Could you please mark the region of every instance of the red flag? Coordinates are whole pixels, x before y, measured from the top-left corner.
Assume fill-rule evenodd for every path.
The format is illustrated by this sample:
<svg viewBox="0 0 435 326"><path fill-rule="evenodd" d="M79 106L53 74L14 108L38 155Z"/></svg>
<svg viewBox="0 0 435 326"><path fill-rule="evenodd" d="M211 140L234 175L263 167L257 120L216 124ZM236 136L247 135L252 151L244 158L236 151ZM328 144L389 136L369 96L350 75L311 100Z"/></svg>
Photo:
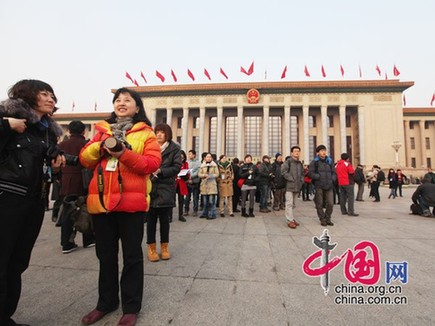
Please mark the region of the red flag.
<svg viewBox="0 0 435 326"><path fill-rule="evenodd" d="M206 77L210 80L211 80L211 77L209 73L205 67L204 69L204 73Z"/></svg>
<svg viewBox="0 0 435 326"><path fill-rule="evenodd" d="M306 65L305 64L304 73L306 77L310 77L310 74Z"/></svg>
<svg viewBox="0 0 435 326"><path fill-rule="evenodd" d="M241 65L240 70L240 72L245 74L248 75L248 73Z"/></svg>
<svg viewBox="0 0 435 326"><path fill-rule="evenodd" d="M385 80L388 80L388 76L386 72L385 73Z"/></svg>
<svg viewBox="0 0 435 326"><path fill-rule="evenodd" d="M134 79L133 84L135 84L138 88L139 86L139 85L137 81L135 80L137 79Z"/></svg>
<svg viewBox="0 0 435 326"><path fill-rule="evenodd" d="M377 71L379 76L381 76L381 71L379 66L377 64L376 66L376 71Z"/></svg>
<svg viewBox="0 0 435 326"><path fill-rule="evenodd" d="M146 84L147 82L147 81L142 71L141 72L141 76L143 79Z"/></svg>
<svg viewBox="0 0 435 326"><path fill-rule="evenodd" d="M190 70L189 68L187 71L188 76L193 80L191 81L195 81L195 78L193 74Z"/></svg>
<svg viewBox="0 0 435 326"><path fill-rule="evenodd" d="M340 65L340 71L343 78L344 76L344 69L342 65Z"/></svg>
<svg viewBox="0 0 435 326"><path fill-rule="evenodd" d="M435 94L434 92L431 100L430 104L432 107L435 100Z"/></svg>
<svg viewBox="0 0 435 326"><path fill-rule="evenodd" d="M404 93L403 96L403 106L406 106L406 98Z"/></svg>
<svg viewBox="0 0 435 326"><path fill-rule="evenodd" d="M177 82L177 78L173 70L171 68L171 74L173 78L174 82Z"/></svg>
<svg viewBox="0 0 435 326"><path fill-rule="evenodd" d="M321 72L323 77L325 78L326 77L326 73L323 64L321 67Z"/></svg>
<svg viewBox="0 0 435 326"><path fill-rule="evenodd" d="M164 82L165 81L165 77L157 70L156 71L156 76L162 81L160 82Z"/></svg>
<svg viewBox="0 0 435 326"><path fill-rule="evenodd" d="M397 68L395 64L393 67L393 75L396 77L400 75L400 72Z"/></svg>
<svg viewBox="0 0 435 326"><path fill-rule="evenodd" d="M94 111L97 111L97 102L95 102L94 105Z"/></svg>
<svg viewBox="0 0 435 326"><path fill-rule="evenodd" d="M250 75L254 72L254 61L253 61L250 66L248 70L247 74Z"/></svg>
<svg viewBox="0 0 435 326"><path fill-rule="evenodd" d="M360 64L359 67L359 77L362 78L362 70Z"/></svg>
<svg viewBox="0 0 435 326"><path fill-rule="evenodd" d="M220 68L220 72L227 80L228 78L228 77L222 68Z"/></svg>
<svg viewBox="0 0 435 326"><path fill-rule="evenodd" d="M133 84L134 82L132 78L128 72L126 72L125 77L129 79Z"/></svg>
<svg viewBox="0 0 435 326"><path fill-rule="evenodd" d="M281 75L281 79L284 79L286 77L287 69L287 65L286 65L283 70Z"/></svg>

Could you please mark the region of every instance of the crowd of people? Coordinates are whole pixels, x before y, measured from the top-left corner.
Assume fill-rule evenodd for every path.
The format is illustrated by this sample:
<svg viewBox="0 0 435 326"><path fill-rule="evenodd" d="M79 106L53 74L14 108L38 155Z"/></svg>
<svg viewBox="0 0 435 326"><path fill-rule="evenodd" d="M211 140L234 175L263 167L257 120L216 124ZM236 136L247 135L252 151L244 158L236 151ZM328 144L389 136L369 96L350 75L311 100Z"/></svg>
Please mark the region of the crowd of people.
<svg viewBox="0 0 435 326"><path fill-rule="evenodd" d="M121 304L123 315L117 324L123 326L135 325L142 305L144 270L143 239L146 234L147 258L152 262L170 259L169 243L170 227L177 205L178 221L185 222L189 216L213 220L240 213L241 218L255 218L255 203L259 203L258 212L266 214L282 210L287 228L295 229L300 225L295 212L298 197L307 202L313 197L316 212L321 226L333 226L332 216L334 204L339 204L342 215L356 216L354 201L364 201L363 196L366 183L375 202L380 202L379 186L386 181L390 188L389 200L403 196L402 187L409 179L399 170L390 169L386 175L377 164L369 172L361 165L353 167L348 153L342 153L339 162L333 162L324 145L316 146L316 157L307 165L300 160L301 147L291 146L290 155L284 159L281 153L276 153L274 161L266 154L260 162L254 163L252 155L246 154L241 162L238 158L229 160L225 154L217 158L213 153L203 152L200 160L193 149L186 154L172 138L171 126L163 122L153 127L146 114L140 95L131 89L120 88L113 95L113 111L107 119L96 124L96 132L91 139L85 139L85 125L80 121L73 121L68 125L69 137L59 142L63 130L52 117L57 99L51 86L39 80L21 80L8 91L9 99L0 103L0 149L2 165L0 172L0 199L3 226L0 230L0 325L19 325L12 318L17 307L21 291L21 275L28 267L32 250L40 230L47 205L50 184L56 185L52 191L56 193L52 219L61 227L61 248L64 255L75 251L78 246L75 241L77 230L71 216L71 205L83 197L92 227L91 231L83 234L83 248L94 247L99 264L98 287L98 300L94 308L80 320L84 326L94 324ZM412 201L421 208L421 215L431 216L430 207L435 206L435 174L430 170L412 196ZM120 243L122 252L122 266L121 277L118 270ZM157 245L157 222L159 226L160 251Z"/></svg>

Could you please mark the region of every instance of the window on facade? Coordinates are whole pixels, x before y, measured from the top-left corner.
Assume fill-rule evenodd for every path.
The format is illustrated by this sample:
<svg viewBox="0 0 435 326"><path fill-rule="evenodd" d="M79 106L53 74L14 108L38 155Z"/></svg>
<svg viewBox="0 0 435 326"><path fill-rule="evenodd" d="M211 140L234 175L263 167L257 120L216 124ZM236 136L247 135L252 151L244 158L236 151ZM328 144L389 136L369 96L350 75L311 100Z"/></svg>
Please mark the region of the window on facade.
<svg viewBox="0 0 435 326"><path fill-rule="evenodd" d="M262 137L262 117L258 116L246 116L245 119L245 154L250 154L255 157L255 156L259 157L262 155L261 150L263 140Z"/></svg>
<svg viewBox="0 0 435 326"><path fill-rule="evenodd" d="M291 116L290 119L290 144L291 146L298 145L299 143L299 139L298 134L299 136L298 121L298 116Z"/></svg>
<svg viewBox="0 0 435 326"><path fill-rule="evenodd" d="M425 138L426 150L430 150L430 138L428 137Z"/></svg>
<svg viewBox="0 0 435 326"><path fill-rule="evenodd" d="M430 121L425 121L424 126L425 129L429 129Z"/></svg>
<svg viewBox="0 0 435 326"><path fill-rule="evenodd" d="M350 115L346 115L345 121L346 127L347 128L351 128L351 117Z"/></svg>
<svg viewBox="0 0 435 326"><path fill-rule="evenodd" d="M199 152L199 143L198 138L197 136L193 136L192 139L192 149L194 149L198 155Z"/></svg>
<svg viewBox="0 0 435 326"><path fill-rule="evenodd" d="M199 117L194 117L193 120L193 128L198 128L199 126Z"/></svg>
<svg viewBox="0 0 435 326"><path fill-rule="evenodd" d="M310 115L309 118L309 128L315 128L316 126L316 116L314 116Z"/></svg>
<svg viewBox="0 0 435 326"><path fill-rule="evenodd" d="M416 158L411 158L411 167L416 168Z"/></svg>
<svg viewBox="0 0 435 326"><path fill-rule="evenodd" d="M279 116L269 116L269 153L263 153L269 155L274 156L274 154L278 152L282 153L282 128L281 117Z"/></svg>
<svg viewBox="0 0 435 326"><path fill-rule="evenodd" d="M328 115L328 123L327 127L329 128L333 128L334 126L334 119L332 118L335 118L331 115Z"/></svg>
<svg viewBox="0 0 435 326"><path fill-rule="evenodd" d="M414 122L412 121L409 122L409 127L410 129L414 129Z"/></svg>
<svg viewBox="0 0 435 326"><path fill-rule="evenodd" d="M177 128L182 128L182 119L184 118L180 117L177 117Z"/></svg>
<svg viewBox="0 0 435 326"><path fill-rule="evenodd" d="M225 126L226 127L225 134L225 150L224 154L229 157L233 157L237 156L237 145L238 141L237 132L237 117L226 117L226 121Z"/></svg>
<svg viewBox="0 0 435 326"><path fill-rule="evenodd" d="M315 136L309 136L309 154L310 160L314 158L316 154L315 149L317 146L317 137ZM307 164L309 164L309 162L304 162Z"/></svg>
<svg viewBox="0 0 435 326"><path fill-rule="evenodd" d="M412 137L410 139L410 145L411 149L415 149L415 139L416 138Z"/></svg>
<svg viewBox="0 0 435 326"><path fill-rule="evenodd" d="M178 144L182 145L181 144L181 138L182 140L181 136L177 136L176 140Z"/></svg>
<svg viewBox="0 0 435 326"><path fill-rule="evenodd" d="M328 142L327 146L329 154L329 155L333 160L334 162L338 160L335 157L334 139L334 136L328 136Z"/></svg>
<svg viewBox="0 0 435 326"><path fill-rule="evenodd" d="M432 168L431 162L431 158L426 158L427 163L427 167L430 168Z"/></svg>
<svg viewBox="0 0 435 326"><path fill-rule="evenodd" d="M216 154L217 148L217 117L212 117L210 118L209 145L209 152L213 154Z"/></svg>

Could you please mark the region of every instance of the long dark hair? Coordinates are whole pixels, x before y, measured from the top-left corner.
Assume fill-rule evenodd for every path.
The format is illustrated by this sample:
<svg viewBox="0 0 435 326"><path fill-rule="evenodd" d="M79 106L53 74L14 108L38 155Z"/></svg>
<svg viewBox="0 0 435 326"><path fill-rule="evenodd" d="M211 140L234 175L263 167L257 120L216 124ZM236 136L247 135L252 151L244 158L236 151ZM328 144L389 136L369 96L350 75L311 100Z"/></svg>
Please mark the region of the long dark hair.
<svg viewBox="0 0 435 326"><path fill-rule="evenodd" d="M128 93L135 101L135 103L139 110L138 111L133 117L133 123L141 122L145 122L147 125L152 126L151 122L148 118L146 114L144 106L141 98L139 94L136 92L130 89L126 88L119 88L115 93L112 102L113 104L117 98L122 94ZM117 117L115 113L116 112L112 112L110 116L106 121L110 123L115 123Z"/></svg>

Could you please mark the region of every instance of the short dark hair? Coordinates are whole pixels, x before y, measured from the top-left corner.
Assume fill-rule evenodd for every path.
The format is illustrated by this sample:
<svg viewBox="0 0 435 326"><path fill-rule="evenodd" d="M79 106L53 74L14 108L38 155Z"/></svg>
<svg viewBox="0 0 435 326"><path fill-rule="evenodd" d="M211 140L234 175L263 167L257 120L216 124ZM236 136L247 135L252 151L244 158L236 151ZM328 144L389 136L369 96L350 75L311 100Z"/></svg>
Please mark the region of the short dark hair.
<svg viewBox="0 0 435 326"><path fill-rule="evenodd" d="M349 154L345 153L342 153L341 155L341 159L344 160L350 159L349 158Z"/></svg>
<svg viewBox="0 0 435 326"><path fill-rule="evenodd" d="M189 152L196 156L196 151L194 149L190 149L192 150L189 150Z"/></svg>
<svg viewBox="0 0 435 326"><path fill-rule="evenodd" d="M68 129L71 134L82 134L84 131L86 127L84 123L78 120L74 120L70 122L68 126Z"/></svg>
<svg viewBox="0 0 435 326"><path fill-rule="evenodd" d="M143 103L139 93L127 88L119 88L114 94L112 101L113 104L117 98L122 94L128 93L135 101L136 106L138 107L138 111L133 117L133 121L134 123L139 122L145 122L147 125L152 126L151 122L147 117ZM116 116L115 112L112 112L110 117L107 121L110 123L112 123L116 122Z"/></svg>
<svg viewBox="0 0 435 326"><path fill-rule="evenodd" d="M240 162L238 158L236 157L231 161L235 164L239 164Z"/></svg>
<svg viewBox="0 0 435 326"><path fill-rule="evenodd" d="M11 87L8 91L8 97L12 99L21 99L28 103L33 109L37 104L37 99L39 92L43 91L47 91L53 94L53 98L56 104L57 102L57 97L55 96L53 88L48 84L42 81L38 80L29 79L25 79L18 82Z"/></svg>
<svg viewBox="0 0 435 326"><path fill-rule="evenodd" d="M296 145L291 147L291 152L295 151L293 150L295 149L299 149L300 152L301 148L298 146Z"/></svg>
<svg viewBox="0 0 435 326"><path fill-rule="evenodd" d="M160 123L155 126L154 131L156 134L158 131L162 131L165 135L165 140L167 141L171 141L172 139L172 132L171 128L168 124L164 123Z"/></svg>
<svg viewBox="0 0 435 326"><path fill-rule="evenodd" d="M245 161L247 157L250 157L252 160L252 155L250 154L246 154L244 158Z"/></svg>

